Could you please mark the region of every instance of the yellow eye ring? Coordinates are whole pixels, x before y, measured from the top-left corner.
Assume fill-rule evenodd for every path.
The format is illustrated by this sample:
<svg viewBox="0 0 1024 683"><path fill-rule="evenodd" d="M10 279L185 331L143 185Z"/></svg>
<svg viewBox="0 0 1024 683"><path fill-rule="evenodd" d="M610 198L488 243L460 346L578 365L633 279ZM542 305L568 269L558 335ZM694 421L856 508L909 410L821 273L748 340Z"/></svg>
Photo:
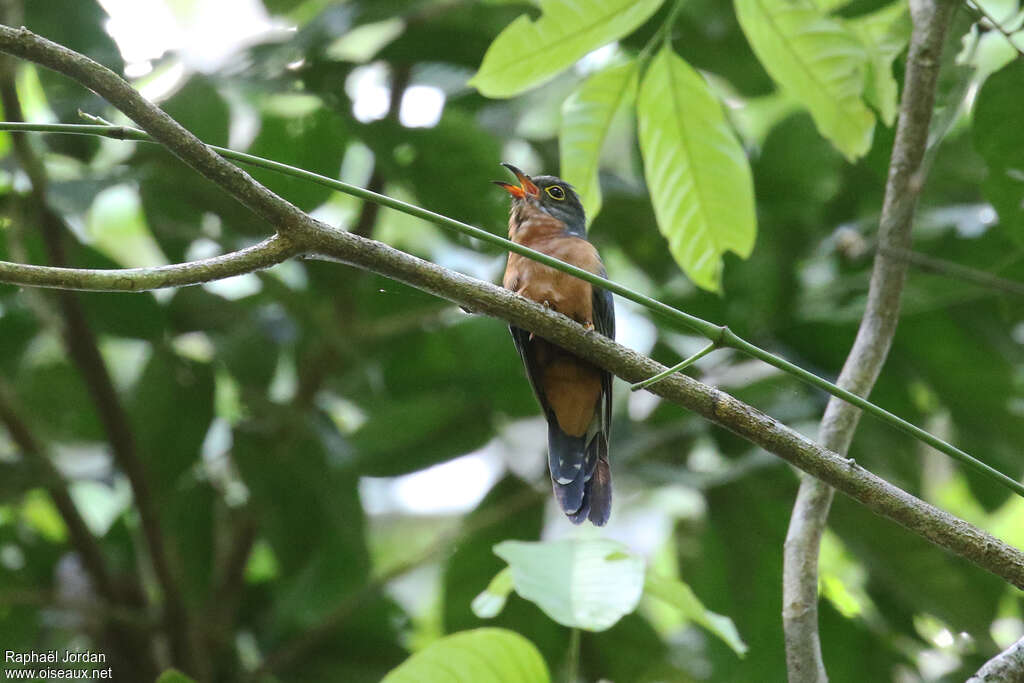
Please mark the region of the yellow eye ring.
<svg viewBox="0 0 1024 683"><path fill-rule="evenodd" d="M546 193L551 197L556 200L560 200L560 201L565 199L565 193L562 188L556 185L546 188Z"/></svg>

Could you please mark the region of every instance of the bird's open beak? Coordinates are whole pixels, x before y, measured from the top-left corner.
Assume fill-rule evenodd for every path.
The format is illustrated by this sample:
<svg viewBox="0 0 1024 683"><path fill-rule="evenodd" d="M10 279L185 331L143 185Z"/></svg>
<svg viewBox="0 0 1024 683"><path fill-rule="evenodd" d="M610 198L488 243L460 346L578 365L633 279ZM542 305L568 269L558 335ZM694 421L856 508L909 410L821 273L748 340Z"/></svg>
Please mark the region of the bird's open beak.
<svg viewBox="0 0 1024 683"><path fill-rule="evenodd" d="M518 186L502 181L492 181L496 184L502 187L514 197L520 199L528 197L534 198L539 197L540 192L538 187L533 183L532 179L516 167L508 163L502 162L502 165L512 172L519 181L520 185Z"/></svg>

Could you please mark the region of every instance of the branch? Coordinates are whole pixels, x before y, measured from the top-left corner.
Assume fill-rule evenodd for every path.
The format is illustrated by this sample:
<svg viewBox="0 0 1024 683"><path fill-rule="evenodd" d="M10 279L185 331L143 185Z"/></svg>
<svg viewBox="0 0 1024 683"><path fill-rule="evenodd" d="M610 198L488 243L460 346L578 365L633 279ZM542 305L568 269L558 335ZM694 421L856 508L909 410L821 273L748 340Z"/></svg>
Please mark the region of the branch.
<svg viewBox="0 0 1024 683"><path fill-rule="evenodd" d="M693 411L834 486L873 511L895 521L915 533L1024 589L1024 554L979 529L912 496L729 395L681 374L655 384L650 391ZM665 367L600 335L588 334L584 328L562 315L500 287L461 275L382 244L339 231L300 212L278 227L288 231L288 237L312 253L395 279L480 313L491 315L529 330L633 383L662 372ZM873 405L745 342L729 331L538 252L514 245L490 233L399 201L347 185L352 194L503 246L639 303L674 320L701 329L733 346L785 369L816 385L849 399L930 443L945 444ZM0 50L61 67L129 114L120 88L112 88L106 79L124 82L104 67L85 68L67 60L90 60L32 35L29 31L0 27ZM203 174L234 195L249 202L264 216L290 206L245 175L226 175L218 170ZM147 108L146 116L135 119L152 134L153 104L129 98L132 105ZM183 158L191 157L196 150L173 139L164 142ZM196 140L159 111L158 121L166 138L168 124ZM235 188L236 183L251 184L257 188ZM262 162L267 167L288 168L281 164ZM943 452L952 450L970 458L946 443ZM1024 490L1019 483L1009 480L1018 490ZM310 178L316 174L296 173Z"/></svg>
<svg viewBox="0 0 1024 683"><path fill-rule="evenodd" d="M194 285L252 272L273 266L301 253L302 249L287 237L275 235L259 243L241 250L210 258L184 263L145 268L101 270L18 264L0 261L0 282L17 285L71 290L117 292L139 292L164 288Z"/></svg>
<svg viewBox="0 0 1024 683"><path fill-rule="evenodd" d="M908 55L901 106L880 219L879 248L875 258L866 308L855 340L837 382L842 387L864 397L870 394L887 356L897 326L901 295L907 272L907 260L890 258L888 250L909 251L913 218L925 171L921 166L925 155L943 44L954 5L950 0L911 0L913 28ZM834 493L821 479L802 477L784 547L783 614L789 683L822 683L827 681L818 632L818 558L821 539ZM819 442L827 449L844 456L848 450L861 414L852 404L831 398L821 423Z"/></svg>
<svg viewBox="0 0 1024 683"><path fill-rule="evenodd" d="M684 375L675 375L649 387L651 392L699 414L842 491L877 514L887 517L925 538L1024 589L1024 554L981 530L922 501L727 394ZM387 276L478 312L496 317L533 332L633 384L664 370L664 366L601 335L587 334L585 329L562 315L500 287L459 274L376 242L368 243L347 233L324 233L317 251L328 258Z"/></svg>
<svg viewBox="0 0 1024 683"><path fill-rule="evenodd" d="M398 124L402 101L411 81L411 66L406 64L392 66L389 105L385 120ZM352 230L358 236L372 238L381 204L375 202L365 202ZM384 188L385 180L379 160L374 159L373 168L366 188L375 193L380 193Z"/></svg>
<svg viewBox="0 0 1024 683"><path fill-rule="evenodd" d="M1024 283L1014 280L997 276L985 271L966 266L947 260L934 257L904 248L889 247L879 247L879 251L883 252L888 257L905 261L923 271L946 277L958 279L978 286L1005 293L1024 297Z"/></svg>
<svg viewBox="0 0 1024 683"><path fill-rule="evenodd" d="M223 188L234 198L279 229L285 230L309 220L303 212L264 187L239 168L225 161L214 151L140 94L127 82L109 69L90 59L63 46L45 39L24 28L17 29L0 25L0 51L31 61L64 75L94 91L133 120L154 139L199 173Z"/></svg>
<svg viewBox="0 0 1024 683"><path fill-rule="evenodd" d="M555 269L569 274L636 303L672 321L703 335L721 347L730 347L762 361L804 382L852 404L973 469L984 476L1024 497L1024 485L989 466L963 451L853 393L818 376L741 338L728 329L679 310L615 282L473 226L393 198L298 168L252 155L214 146L209 146L224 157L318 183L364 200L396 210L524 256ZM117 126L61 124L28 124L0 122L0 130L16 130L98 134L121 139L152 141L143 131ZM287 236L294 240L298 251L317 235L338 231L304 214L304 220L292 227ZM0 28L0 51L4 50L3 32ZM6 267L17 267L0 261L0 270ZM0 272L0 282L5 281ZM51 279L58 279L54 272Z"/></svg>
<svg viewBox="0 0 1024 683"><path fill-rule="evenodd" d="M0 605L5 606L15 605L40 607L50 609L71 611L77 613L82 619L93 621L99 619L119 623L143 633L152 630L154 626L153 621L145 611L96 601L95 599L71 599L51 591L36 591L15 589L0 591Z"/></svg>
<svg viewBox="0 0 1024 683"><path fill-rule="evenodd" d="M1008 648L988 661L972 676L965 683L1024 683L1024 638L1022 638Z"/></svg>
<svg viewBox="0 0 1024 683"><path fill-rule="evenodd" d="M16 408L13 395L5 380L0 379L0 422L7 430L11 440L19 449L31 466L40 471L43 482L68 531L69 542L77 554L99 600L89 600L77 608L55 599L47 599L43 604L77 609L103 621L101 642L110 653L112 661L118 664L116 670L125 675L132 675L148 681L156 672L144 639L144 632L138 629L137 614L131 601L118 586L106 562L100 545L89 529L69 493L65 480ZM0 593L0 605L9 603L13 595Z"/></svg>
<svg viewBox="0 0 1024 683"><path fill-rule="evenodd" d="M41 471L47 489L68 530L68 536L72 546L82 559L82 564L99 596L110 605L120 605L120 596L99 545L73 502L63 478L14 406L12 393L6 381L0 379L0 421L7 430L11 440L20 450Z"/></svg>
<svg viewBox="0 0 1024 683"><path fill-rule="evenodd" d="M967 6L999 32L1006 40L1009 45L1015 49L1019 56L1024 56L1024 48L1019 44L1014 41L1017 36L1012 30L1006 28L1001 22L997 20L987 11L982 3L975 0L967 0Z"/></svg>
<svg viewBox="0 0 1024 683"><path fill-rule="evenodd" d="M175 661L196 673L194 662L199 661L192 643L187 610L169 560L160 520L143 463L137 451L133 431L116 391L92 329L76 295L69 291L60 291L56 297L63 319L61 330L66 350L82 377L108 438L115 461L128 479L139 514L149 556L164 598L163 614ZM49 206L47 196L48 182L42 162L33 152L22 134L16 134L14 148L16 156L28 176L44 243L50 261L59 267L67 263L62 238L69 230L61 217ZM23 118L11 65L5 63L0 78L0 96L6 114L13 118Z"/></svg>

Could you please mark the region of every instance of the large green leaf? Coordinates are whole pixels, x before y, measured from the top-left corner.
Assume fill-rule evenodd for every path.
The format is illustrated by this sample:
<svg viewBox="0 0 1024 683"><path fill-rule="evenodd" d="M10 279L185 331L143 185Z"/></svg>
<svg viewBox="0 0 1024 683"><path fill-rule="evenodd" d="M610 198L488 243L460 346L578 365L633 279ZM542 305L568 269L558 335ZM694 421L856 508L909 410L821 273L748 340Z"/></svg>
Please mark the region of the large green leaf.
<svg viewBox="0 0 1024 683"><path fill-rule="evenodd" d="M536 647L526 639L512 631L490 628L483 628L458 633L439 639L423 650L415 654L385 677L382 683L506 683L547 683L550 679L547 668Z"/></svg>
<svg viewBox="0 0 1024 683"><path fill-rule="evenodd" d="M497 37L486 53L479 70L468 83L486 96L496 98L511 97L549 80L589 52L633 31L652 15L664 0L591 0L587 2L576 0L542 0L542 16L534 22L526 15L520 16Z"/></svg>
<svg viewBox="0 0 1024 683"><path fill-rule="evenodd" d="M891 127L895 121L898 105L898 86L892 72L892 63L906 46L912 31L908 4L900 0L869 14L848 21L847 25L863 43L868 54L867 75L864 97L876 110L884 123Z"/></svg>
<svg viewBox="0 0 1024 683"><path fill-rule="evenodd" d="M566 626L601 632L611 627L622 617L635 609L643 589L645 563L643 559L630 553L627 547L615 541L604 539L574 540L568 539L551 542L532 542L506 541L494 546L494 552L509 563L516 592L539 606L550 618ZM493 582L486 592L496 597L500 594Z"/></svg>
<svg viewBox="0 0 1024 683"><path fill-rule="evenodd" d="M618 111L635 98L638 71L636 61L605 69L589 77L563 103L560 133L561 171L563 178L574 184L583 204L588 222L592 221L600 210L602 201L598 175L600 156L605 139Z"/></svg>
<svg viewBox="0 0 1024 683"><path fill-rule="evenodd" d="M853 160L865 154L870 146L874 125L874 116L862 100L869 54L853 32L837 20L828 17L810 0L736 0L735 4L739 22L753 49L767 72L809 110L820 132L842 151L848 159Z"/></svg>
<svg viewBox="0 0 1024 683"><path fill-rule="evenodd" d="M653 61L645 75L638 99L639 136L647 181L660 230L667 240L673 257L695 284L705 289L718 291L721 281L721 256L729 249L745 259L752 250L756 232L753 190L750 168L742 148L726 122L720 105L701 76L666 45Z"/></svg>

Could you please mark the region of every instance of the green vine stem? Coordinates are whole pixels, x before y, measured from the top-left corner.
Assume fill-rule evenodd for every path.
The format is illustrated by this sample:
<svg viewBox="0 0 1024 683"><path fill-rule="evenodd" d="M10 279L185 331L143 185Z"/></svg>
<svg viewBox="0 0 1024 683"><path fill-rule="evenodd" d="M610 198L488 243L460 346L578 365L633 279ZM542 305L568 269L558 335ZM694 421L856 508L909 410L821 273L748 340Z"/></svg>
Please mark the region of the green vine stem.
<svg viewBox="0 0 1024 683"><path fill-rule="evenodd" d="M729 347L758 359L855 406L947 455L1024 498L1024 485L960 449L880 407L808 371L741 338L729 329L684 312L620 284L468 224L391 197L289 165L244 153L212 145L208 147L226 158L317 183L339 191L427 221L521 255L578 278L636 303L705 337L719 347ZM0 122L0 131L16 131L96 135L123 140L154 142L145 132L131 127L93 124L35 124L16 122ZM0 281L18 285L63 287L59 269L34 267L31 279L16 269L26 269L31 267L0 262ZM109 290L110 286L90 286L90 282L81 282L82 289ZM49 285L43 271L55 273ZM182 285L188 283L178 280L174 284Z"/></svg>
<svg viewBox="0 0 1024 683"><path fill-rule="evenodd" d="M659 381L688 367L698 360L702 358L718 348L717 342L712 341L699 351L685 359L676 365L663 371L652 377L640 382L630 385L631 392L646 388Z"/></svg>

